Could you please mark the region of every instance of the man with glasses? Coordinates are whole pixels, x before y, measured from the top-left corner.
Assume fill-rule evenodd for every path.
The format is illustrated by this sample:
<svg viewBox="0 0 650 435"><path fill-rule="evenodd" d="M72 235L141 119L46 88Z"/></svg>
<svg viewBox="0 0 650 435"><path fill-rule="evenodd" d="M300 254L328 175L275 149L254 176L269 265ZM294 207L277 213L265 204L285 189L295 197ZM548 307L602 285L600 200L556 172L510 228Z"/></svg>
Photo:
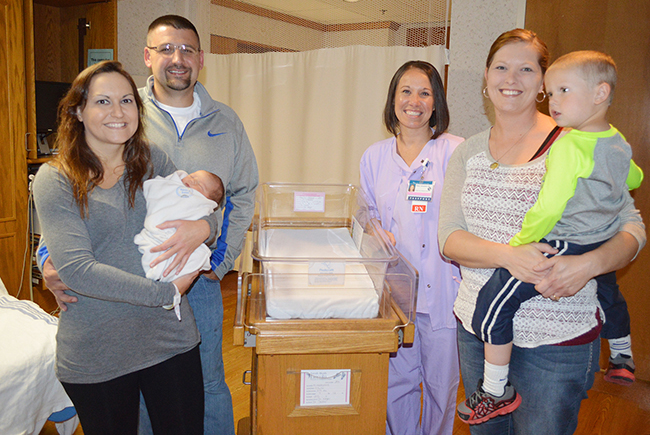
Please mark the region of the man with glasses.
<svg viewBox="0 0 650 435"><path fill-rule="evenodd" d="M200 47L199 35L194 25L181 16L167 15L154 20L149 27L144 55L145 64L153 71L145 87L139 90L146 107L146 132L149 140L164 149L170 156L178 168L188 171L206 170L221 177L226 191L226 200L220 235L211 259L212 271L201 276L188 293L188 300L193 309L202 340L200 347L205 389L205 434L234 434L232 399L225 381L222 354L222 330L223 310L220 281L232 267L241 250L246 232L250 225L254 207L254 193L258 183L258 171L253 151L241 121L231 108L212 99L203 85L197 82L199 71L203 68L204 54Z"/></svg>
<svg viewBox="0 0 650 435"><path fill-rule="evenodd" d="M218 220L221 231L211 258L211 273L201 275L188 293L188 300L192 308L201 337L200 351L203 370L205 397L204 433L235 435L231 394L225 381L222 353L222 332L223 310L220 281L232 267L241 250L246 232L251 223L254 207L254 193L258 183L258 171L253 151L241 121L231 108L212 99L203 85L197 81L199 72L203 67L204 57L196 27L188 20L174 14L155 19L149 27L144 55L145 64L153 71L145 87L139 90L146 109L146 133L150 142L159 146L169 154L177 167L189 172L206 170L219 176L223 181L226 193L223 219ZM62 307L77 300L58 291L67 288L60 281L50 261L43 266L46 285L52 290ZM142 417L139 433L146 434L151 432L145 407L141 406ZM166 243L151 250L165 251L174 241L170 238ZM154 262L164 261L164 254Z"/></svg>

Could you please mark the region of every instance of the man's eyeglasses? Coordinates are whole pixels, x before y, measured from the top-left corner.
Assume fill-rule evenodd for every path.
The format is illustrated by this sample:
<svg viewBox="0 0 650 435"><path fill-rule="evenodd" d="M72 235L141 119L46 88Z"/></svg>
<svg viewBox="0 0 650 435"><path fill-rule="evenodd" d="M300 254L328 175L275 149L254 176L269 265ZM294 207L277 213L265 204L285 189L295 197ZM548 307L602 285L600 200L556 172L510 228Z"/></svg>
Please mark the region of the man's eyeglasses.
<svg viewBox="0 0 650 435"><path fill-rule="evenodd" d="M174 54L177 49L183 55L191 56L197 54L199 50L189 45L182 44L178 45L168 43L163 45L155 46L147 46L147 48L155 51L163 56L170 56Z"/></svg>

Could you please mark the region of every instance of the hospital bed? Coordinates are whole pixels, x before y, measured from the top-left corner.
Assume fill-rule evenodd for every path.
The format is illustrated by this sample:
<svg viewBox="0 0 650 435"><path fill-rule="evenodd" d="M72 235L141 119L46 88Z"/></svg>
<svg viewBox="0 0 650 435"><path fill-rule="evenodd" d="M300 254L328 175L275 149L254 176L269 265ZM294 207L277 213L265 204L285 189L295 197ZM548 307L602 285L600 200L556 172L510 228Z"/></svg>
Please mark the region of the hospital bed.
<svg viewBox="0 0 650 435"><path fill-rule="evenodd" d="M36 304L30 301L19 300L9 295L4 285L0 279L0 435L38 435L47 420L58 421L56 425L59 435L69 435L74 432L79 423L70 400L55 375L54 369L57 325L58 319L46 313Z"/></svg>

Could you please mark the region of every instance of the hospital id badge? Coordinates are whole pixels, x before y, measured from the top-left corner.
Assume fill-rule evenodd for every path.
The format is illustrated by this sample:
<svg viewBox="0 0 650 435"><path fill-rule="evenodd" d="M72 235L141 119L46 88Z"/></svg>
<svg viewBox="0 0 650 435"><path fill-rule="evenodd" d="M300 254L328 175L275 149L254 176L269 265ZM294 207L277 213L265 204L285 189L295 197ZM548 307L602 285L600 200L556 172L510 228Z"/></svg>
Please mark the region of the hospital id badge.
<svg viewBox="0 0 650 435"><path fill-rule="evenodd" d="M426 213L428 204L428 202L424 201L412 201L411 204L411 209L412 213Z"/></svg>
<svg viewBox="0 0 650 435"><path fill-rule="evenodd" d="M433 181L413 180L409 180L409 183L407 191L407 200L412 201L431 201L432 198L434 182Z"/></svg>

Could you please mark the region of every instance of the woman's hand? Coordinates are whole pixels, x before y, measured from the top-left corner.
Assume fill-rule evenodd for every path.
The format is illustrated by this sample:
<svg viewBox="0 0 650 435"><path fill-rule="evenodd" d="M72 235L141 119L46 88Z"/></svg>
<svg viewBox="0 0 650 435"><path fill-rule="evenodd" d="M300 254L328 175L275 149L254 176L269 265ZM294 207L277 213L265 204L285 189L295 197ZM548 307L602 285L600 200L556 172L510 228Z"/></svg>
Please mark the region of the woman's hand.
<svg viewBox="0 0 650 435"><path fill-rule="evenodd" d="M589 261L583 258L585 255L567 255L563 256L558 256L546 259L536 266L534 270L545 274L544 278L536 284L535 288L542 296L556 300L562 297L572 296L584 287L590 279L594 277L596 272L592 269L594 265Z"/></svg>
<svg viewBox="0 0 650 435"><path fill-rule="evenodd" d="M396 244L396 240L394 235L392 232L384 230L389 240L394 247Z"/></svg>
<svg viewBox="0 0 650 435"><path fill-rule="evenodd" d="M531 243L515 247L508 247L507 253L504 257L504 263L502 267L506 268L515 278L527 283L538 284L546 276L547 270L535 270L536 266L547 259L542 253L556 254L558 249L553 248L549 245L544 243Z"/></svg>
<svg viewBox="0 0 650 435"><path fill-rule="evenodd" d="M69 288L60 278L54 266L50 257L48 257L45 261L42 268L42 273L44 282L47 288L54 296L58 306L63 311L67 311L67 303L73 303L77 302L77 298L73 296L70 296L64 293L64 290L68 290Z"/></svg>
<svg viewBox="0 0 650 435"><path fill-rule="evenodd" d="M584 287L589 280L597 276L614 271L626 266L635 256L639 248L639 243L629 232L619 231L616 235L595 250L579 255L562 256L546 259L536 266L534 270L541 273L546 273L545 277L536 285L536 290L545 297L556 299L562 297L572 296Z"/></svg>
<svg viewBox="0 0 650 435"><path fill-rule="evenodd" d="M190 274L185 275L173 281L173 285L174 283L178 289L180 294L183 295L188 291L199 274L199 270Z"/></svg>
<svg viewBox="0 0 650 435"><path fill-rule="evenodd" d="M170 265L163 271L163 276L168 276L175 268L179 273L187 262L192 252L202 244L210 236L210 228L208 223L204 220L191 221L183 220L172 220L159 225L159 229L176 228L176 232L167 240L163 243L151 249L151 252L164 252L150 263L150 267L155 267L158 263L162 262L175 255L176 256Z"/></svg>
<svg viewBox="0 0 650 435"><path fill-rule="evenodd" d="M454 231L448 238L444 246L444 255L466 267L473 268L495 269L501 267L505 268L516 278L524 282L536 284L542 280L546 272L537 272L532 269L547 258L542 253L554 254L558 251L547 244L535 243L514 247L508 245L485 240L464 230Z"/></svg>

